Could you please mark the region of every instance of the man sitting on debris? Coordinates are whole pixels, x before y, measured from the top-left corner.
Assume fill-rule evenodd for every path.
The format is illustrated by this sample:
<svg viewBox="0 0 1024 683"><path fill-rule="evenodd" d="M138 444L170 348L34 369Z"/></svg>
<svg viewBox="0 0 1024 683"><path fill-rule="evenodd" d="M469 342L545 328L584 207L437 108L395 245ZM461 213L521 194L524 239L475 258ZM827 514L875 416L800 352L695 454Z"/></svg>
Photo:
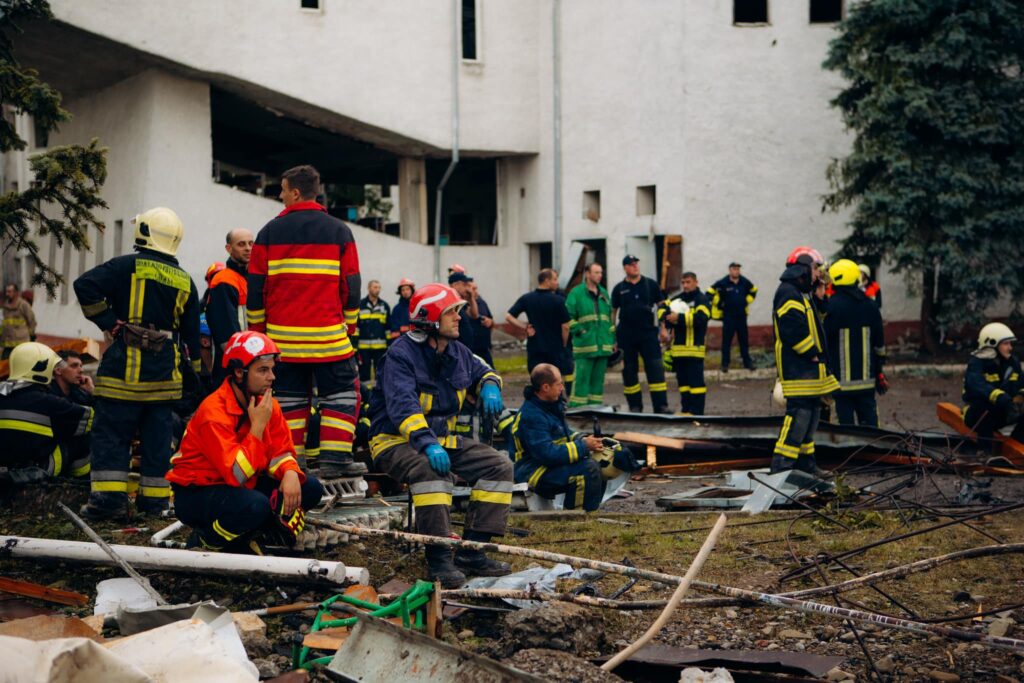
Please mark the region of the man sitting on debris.
<svg viewBox="0 0 1024 683"><path fill-rule="evenodd" d="M2 478L15 483L28 483L64 473L74 476L86 476L90 469L87 448L69 449L75 440L86 436L92 428L93 409L53 395L48 389L54 370L65 363L52 349L38 342L26 342L14 347L9 359L10 373L8 381L0 383L0 440L4 445L4 455L0 462L4 471ZM70 450L80 454L79 460L69 460Z"/></svg>
<svg viewBox="0 0 1024 683"><path fill-rule="evenodd" d="M442 537L451 537L452 472L467 481L472 487L465 519L465 539L489 543L492 536L504 535L514 482L510 459L486 445L454 433L456 418L469 393L475 394L486 419L498 416L503 408L500 377L459 341L460 310L468 304L452 287L434 283L418 289L410 301L410 324L414 329L396 340L380 362L378 380L370 399L370 447L375 469L410 487L418 533ZM510 573L509 564L489 559L483 552L460 549L453 560L449 547L429 544L425 550L429 577L447 588L461 587L468 573L484 576L500 576Z"/></svg>
<svg viewBox="0 0 1024 683"><path fill-rule="evenodd" d="M1010 424L1015 425L1010 437L1024 444L1024 422L1021 418L1021 411L1024 404L1024 378L1020 362L1013 352L1013 342L1017 340L1011 329L1003 323L993 322L984 326L979 334L977 350L972 353L967 365L962 394L966 405L963 412L964 423L976 432L980 448L990 450L994 445L992 439L994 431Z"/></svg>
<svg viewBox="0 0 1024 683"><path fill-rule="evenodd" d="M256 533L264 530L275 534L274 539L293 543L304 527L304 512L318 504L324 492L319 480L300 471L290 431L280 407L271 393L278 348L270 338L259 332L247 331L233 334L224 351L223 364L229 375L222 384L202 402L189 424L178 454L173 457L166 478L172 484L178 518L193 529L187 545L207 549L262 553Z"/></svg>

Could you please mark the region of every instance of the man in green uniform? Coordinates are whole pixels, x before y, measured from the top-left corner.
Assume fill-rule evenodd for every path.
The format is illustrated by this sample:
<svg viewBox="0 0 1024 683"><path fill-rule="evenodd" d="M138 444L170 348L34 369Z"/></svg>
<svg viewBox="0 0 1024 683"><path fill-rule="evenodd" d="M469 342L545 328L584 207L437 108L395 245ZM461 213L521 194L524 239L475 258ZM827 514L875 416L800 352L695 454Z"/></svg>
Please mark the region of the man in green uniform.
<svg viewBox="0 0 1024 683"><path fill-rule="evenodd" d="M570 316L570 330L575 368L575 381L569 403L570 407L590 405L603 405L603 389L608 360L615 347L615 329L611 319L611 300L607 290L600 284L603 277L603 267L597 263L591 263L586 268L582 282L570 291L565 304Z"/></svg>

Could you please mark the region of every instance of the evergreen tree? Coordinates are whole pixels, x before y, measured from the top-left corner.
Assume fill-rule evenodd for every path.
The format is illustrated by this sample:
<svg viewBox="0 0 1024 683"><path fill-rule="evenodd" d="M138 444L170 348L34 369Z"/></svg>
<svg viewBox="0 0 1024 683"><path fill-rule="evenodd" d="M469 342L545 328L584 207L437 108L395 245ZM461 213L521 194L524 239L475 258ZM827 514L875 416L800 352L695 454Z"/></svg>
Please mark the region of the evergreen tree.
<svg viewBox="0 0 1024 683"><path fill-rule="evenodd" d="M843 245L843 254L886 259L896 272L905 273L910 290L921 297L920 320L926 349L934 350L937 330L982 322L987 308L1003 296L1018 297L1024 293L1024 32L1024 0L873 0L851 4L823 66L842 75L848 83L831 104L840 109L845 124L855 135L850 155L827 168L832 191L824 199L824 209L852 208L850 232Z"/></svg>
<svg viewBox="0 0 1024 683"><path fill-rule="evenodd" d="M31 187L0 195L0 242L7 248L26 253L32 265L32 285L43 285L51 298L62 281L60 274L40 257L37 237L52 236L60 247L78 250L89 248L88 227L104 228L92 211L107 206L98 193L106 177L106 151L94 138L88 146L72 145L53 147L28 159L35 179ZM37 130L49 133L71 117L62 107L60 93L38 78L38 73L19 64L13 55L13 36L21 31L18 24L27 21L53 19L46 0L0 0L0 106L31 115ZM7 117L0 117L0 153L25 150L26 144Z"/></svg>

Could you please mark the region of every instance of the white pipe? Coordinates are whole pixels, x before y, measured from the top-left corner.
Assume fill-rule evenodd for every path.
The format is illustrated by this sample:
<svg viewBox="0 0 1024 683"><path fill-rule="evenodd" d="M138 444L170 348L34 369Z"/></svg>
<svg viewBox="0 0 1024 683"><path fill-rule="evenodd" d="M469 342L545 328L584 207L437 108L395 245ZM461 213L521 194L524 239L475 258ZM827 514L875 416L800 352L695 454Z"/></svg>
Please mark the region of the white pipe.
<svg viewBox="0 0 1024 683"><path fill-rule="evenodd" d="M254 574L262 574L283 580L312 581L341 585L353 583L367 585L370 577L365 567L347 567L343 563L304 558L246 555L140 546L112 545L113 550L136 568L160 571L204 573L252 578ZM96 545L88 542L9 536L0 536L0 553L8 553L12 556L29 559L48 559L111 565L114 561Z"/></svg>
<svg viewBox="0 0 1024 683"><path fill-rule="evenodd" d="M153 535L150 540L150 545L158 547L173 548L181 548L185 546L180 543L172 541L165 541L168 537L179 530L184 527L184 523L178 520Z"/></svg>

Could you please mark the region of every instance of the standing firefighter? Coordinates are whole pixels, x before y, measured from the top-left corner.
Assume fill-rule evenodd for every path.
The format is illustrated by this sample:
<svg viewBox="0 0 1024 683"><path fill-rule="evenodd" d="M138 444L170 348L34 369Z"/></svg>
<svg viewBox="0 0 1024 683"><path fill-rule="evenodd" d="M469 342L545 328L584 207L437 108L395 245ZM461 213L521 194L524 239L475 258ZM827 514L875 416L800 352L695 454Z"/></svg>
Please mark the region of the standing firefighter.
<svg viewBox="0 0 1024 683"><path fill-rule="evenodd" d="M828 268L834 291L824 323L830 369L839 381L839 391L834 395L836 415L840 424L878 426L878 414L875 393L884 394L888 389L888 383L882 368L885 356L884 333L882 319L878 308L857 285L860 273L856 263L842 258Z"/></svg>
<svg viewBox="0 0 1024 683"><path fill-rule="evenodd" d="M729 274L716 282L706 292L712 299L712 318L723 322L722 332L721 368L724 373L729 370L732 338L736 335L744 368L749 370L754 368L749 352L749 344L747 320L750 307L758 293L757 287L748 279L741 274L741 264L732 261L729 266Z"/></svg>
<svg viewBox="0 0 1024 683"><path fill-rule="evenodd" d="M978 349L972 353L968 362L963 387L963 398L966 404L962 414L966 425L976 432L980 448L991 451L994 445L992 440L995 430L1014 423L1011 439L1024 443L1024 421L1020 418L1024 405L1024 377L1019 359L1013 352L1013 342L1017 340L1010 328L1003 323L993 322L984 326L979 334Z"/></svg>
<svg viewBox="0 0 1024 683"><path fill-rule="evenodd" d="M247 300L247 270L254 242L251 231L241 228L227 232L225 248L229 256L224 268L217 271L209 279L209 287L204 308L213 346L212 386L216 387L223 381L225 374L222 359L228 340L236 333L246 329L245 311Z"/></svg>
<svg viewBox="0 0 1024 683"><path fill-rule="evenodd" d="M91 445L91 494L81 513L92 520L114 517L126 513L131 442L138 432L141 454L141 483L135 505L140 513L157 514L169 508L170 487L164 476L167 471L171 452L173 405L182 398L182 344L186 349L194 371L199 372L199 302L196 286L175 256L183 235L183 224L172 209L157 207L135 217L135 254L116 257L82 274L73 284L84 315L114 339L99 364L95 385L96 415Z"/></svg>
<svg viewBox="0 0 1024 683"><path fill-rule="evenodd" d="M375 375L375 370L387 347L387 328L391 310L387 302L380 298L381 284L376 280L371 280L368 284L368 294L360 302L359 307L358 338L357 342L359 354L360 372L360 381L368 384Z"/></svg>
<svg viewBox="0 0 1024 683"><path fill-rule="evenodd" d="M575 372L575 378L569 403L570 407L604 404L603 390L608 361L615 348L615 330L612 320L612 308L610 295L601 284L603 269L600 263L591 263L586 268L582 282L570 291L565 304L570 317L569 321Z"/></svg>
<svg viewBox="0 0 1024 683"><path fill-rule="evenodd" d="M707 388L704 377L705 339L710 313L707 298L699 288L697 277L692 271L681 275L682 291L664 303L659 309L659 317L672 336L670 350L673 370L676 374L680 396L681 412L694 415L704 415Z"/></svg>
<svg viewBox="0 0 1024 683"><path fill-rule="evenodd" d="M33 309L29 301L22 297L20 292L15 284L9 283L5 290L5 298L3 302L3 312L2 331L0 331L0 337L3 347L3 358L7 358L17 345L35 339L36 321Z"/></svg>
<svg viewBox="0 0 1024 683"><path fill-rule="evenodd" d="M639 381L639 358L643 361L654 413L670 413L667 404L667 387L658 336L658 326L656 320L656 311L665 297L658 284L652 279L640 274L639 257L627 254L622 261L625 278L612 289L613 322L617 322L617 344L623 355L624 363L622 372L623 390L631 412L643 412L643 401L642 388Z"/></svg>
<svg viewBox="0 0 1024 683"><path fill-rule="evenodd" d="M465 539L486 542L493 536L504 534L513 490L512 464L506 455L480 443L454 433L456 418L468 394L475 394L486 419L497 417L503 409L500 377L458 340L459 311L467 303L449 286L431 283L418 290L411 300L411 323L414 329L394 342L381 362L380 375L370 400L370 445L375 469L409 486L415 511L416 527L420 533L443 537L451 536L450 512L453 487L452 472L473 486L465 519ZM509 565L489 559L480 551L458 550L453 561L449 547L427 545L426 556L430 578L447 588L461 586L467 573L497 577L509 573Z"/></svg>
<svg viewBox="0 0 1024 683"><path fill-rule="evenodd" d="M260 230L253 248L248 277L248 321L250 330L266 333L280 349L280 362L275 369L275 392L291 430L297 454L304 454L314 384L322 411L318 457L308 454L310 467L318 467L322 478L362 475L367 470L363 464L352 462L352 447L359 411L359 388L358 369L350 336L356 335L361 285L357 249L351 229L314 200L320 192L319 173L311 166L298 166L283 173L281 196L285 209Z"/></svg>
<svg viewBox="0 0 1024 683"><path fill-rule="evenodd" d="M402 278L395 293L400 297L392 308L388 323L388 336L389 342L396 339L410 330L409 321L409 302L415 290L415 282L408 278Z"/></svg>
<svg viewBox="0 0 1024 683"><path fill-rule="evenodd" d="M773 305L774 346L777 370L783 394L786 399L786 413L780 435L775 445L771 467L772 473L795 468L814 474L819 473L814 453L814 436L820 416L822 399L840 387L828 370L824 335L818 314L810 298L815 283L819 278L817 261L811 254L800 254L786 269L780 278L781 283L775 294Z"/></svg>

